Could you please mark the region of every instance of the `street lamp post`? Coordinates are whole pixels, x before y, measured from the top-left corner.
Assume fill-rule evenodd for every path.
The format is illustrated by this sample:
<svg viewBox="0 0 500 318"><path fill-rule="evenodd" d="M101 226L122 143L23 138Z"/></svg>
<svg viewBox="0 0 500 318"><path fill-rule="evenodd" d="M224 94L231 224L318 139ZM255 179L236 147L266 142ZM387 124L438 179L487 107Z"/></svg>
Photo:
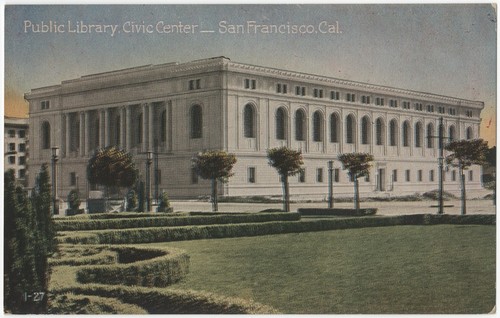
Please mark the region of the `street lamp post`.
<svg viewBox="0 0 500 318"><path fill-rule="evenodd" d="M59 148L57 147L53 147L51 148L52 152L52 161L51 159L52 165L52 179L53 191L52 195L53 205L53 214L55 215L59 214L57 202L57 179L56 164L59 158L58 159L59 152Z"/></svg>
<svg viewBox="0 0 500 318"><path fill-rule="evenodd" d="M151 210L151 170L150 172L153 156L153 152L149 151L147 152L146 165L146 191L147 207L147 211L150 212Z"/></svg>
<svg viewBox="0 0 500 318"><path fill-rule="evenodd" d="M329 189L328 202L328 208L332 209L333 207L333 161L331 160L329 161L328 162L328 185Z"/></svg>
<svg viewBox="0 0 500 318"><path fill-rule="evenodd" d="M439 130L438 134L439 142L438 140L439 152L439 157L438 161L439 165L439 197L438 199L439 203L438 214L444 214L443 195L443 179L444 171L443 173L444 161L444 132L443 117L440 117L439 122Z"/></svg>

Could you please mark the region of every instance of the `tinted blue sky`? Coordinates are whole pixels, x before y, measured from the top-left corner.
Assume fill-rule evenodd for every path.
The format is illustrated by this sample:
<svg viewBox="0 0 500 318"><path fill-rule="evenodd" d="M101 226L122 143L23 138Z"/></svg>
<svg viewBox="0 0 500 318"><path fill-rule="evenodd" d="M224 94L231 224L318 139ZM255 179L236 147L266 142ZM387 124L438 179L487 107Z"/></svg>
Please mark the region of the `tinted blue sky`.
<svg viewBox="0 0 500 318"><path fill-rule="evenodd" d="M496 90L496 13L491 5L469 4L359 5L291 5L209 5L57 6L7 6L5 13L5 75L6 91L22 94L33 88L57 84L64 80L89 74L147 64L158 64L176 61L181 62L223 55L239 62L261 65L445 95L485 102L486 106L483 116L482 134L488 139L485 126L493 116L492 128L495 126ZM338 22L342 33L328 34L222 34L218 32L220 20L231 24L246 24L249 20L260 24L288 24L317 26L322 20L334 25ZM73 26L82 21L86 24L116 24L121 32L113 36L109 34L42 33L24 32L24 21L30 21L34 24L51 21L63 24L67 32L69 20ZM159 20L169 24L197 24L199 30L212 30L217 32L211 33L179 34L125 34L122 26L127 22L156 25Z"/></svg>

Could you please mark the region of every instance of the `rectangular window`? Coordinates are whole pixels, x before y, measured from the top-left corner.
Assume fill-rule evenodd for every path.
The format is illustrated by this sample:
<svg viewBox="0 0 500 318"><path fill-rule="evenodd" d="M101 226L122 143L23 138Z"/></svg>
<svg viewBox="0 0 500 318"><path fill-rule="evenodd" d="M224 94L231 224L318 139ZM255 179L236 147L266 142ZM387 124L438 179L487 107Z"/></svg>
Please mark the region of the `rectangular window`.
<svg viewBox="0 0 500 318"><path fill-rule="evenodd" d="M248 183L255 183L256 181L255 167L249 167L248 170Z"/></svg>
<svg viewBox="0 0 500 318"><path fill-rule="evenodd" d="M200 79L196 79L196 89L201 89L201 80Z"/></svg>
<svg viewBox="0 0 500 318"><path fill-rule="evenodd" d="M434 105L427 105L427 112L434 112Z"/></svg>
<svg viewBox="0 0 500 318"><path fill-rule="evenodd" d="M434 182L434 170L430 170L429 173L429 180L430 182Z"/></svg>
<svg viewBox="0 0 500 318"><path fill-rule="evenodd" d="M340 180L340 170L341 169L337 168L335 169L334 170L334 182L338 183Z"/></svg>
<svg viewBox="0 0 500 318"><path fill-rule="evenodd" d="M370 104L370 96L364 96L363 94L362 99L362 103L365 104Z"/></svg>
<svg viewBox="0 0 500 318"><path fill-rule="evenodd" d="M287 94L287 84L283 84L279 83L276 86L276 92L278 93Z"/></svg>
<svg viewBox="0 0 500 318"><path fill-rule="evenodd" d="M19 138L25 138L26 136L26 131L24 130L19 130L18 133Z"/></svg>
<svg viewBox="0 0 500 318"><path fill-rule="evenodd" d="M195 89L195 85L194 80L190 80L189 83L189 90L193 90Z"/></svg>
<svg viewBox="0 0 500 318"><path fill-rule="evenodd" d="M8 130L8 136L12 138L16 137L15 136L15 130Z"/></svg>
<svg viewBox="0 0 500 318"><path fill-rule="evenodd" d="M349 93L347 93L346 96L346 100L350 102L355 102L355 94Z"/></svg>
<svg viewBox="0 0 500 318"><path fill-rule="evenodd" d="M162 182L162 177L161 172L163 172L159 169L154 170L156 171L155 175L153 179L153 181L160 185ZM156 179L156 180L154 179L155 177Z"/></svg>
<svg viewBox="0 0 500 318"><path fill-rule="evenodd" d="M18 151L21 152L25 152L26 150L26 144L24 143L22 143L18 145Z"/></svg>
<svg viewBox="0 0 500 318"><path fill-rule="evenodd" d="M307 95L306 94L306 87L300 86L296 86L296 92L295 90L296 95L303 96Z"/></svg>
<svg viewBox="0 0 500 318"><path fill-rule="evenodd" d="M255 90L256 88L256 80L254 79L245 79L244 84L245 89L250 89Z"/></svg>
<svg viewBox="0 0 500 318"><path fill-rule="evenodd" d="M452 181L456 181L456 170L453 170L452 173Z"/></svg>
<svg viewBox="0 0 500 318"><path fill-rule="evenodd" d="M411 106L410 102L406 101L404 101L403 104L403 109L410 109L410 104Z"/></svg>
<svg viewBox="0 0 500 318"><path fill-rule="evenodd" d="M301 87L301 92L302 96L306 96L306 87Z"/></svg>
<svg viewBox="0 0 500 318"><path fill-rule="evenodd" d="M469 172L469 181L473 181L473 172L471 169Z"/></svg>
<svg viewBox="0 0 500 318"><path fill-rule="evenodd" d="M70 175L70 186L76 186L76 174L75 172L71 172Z"/></svg>
<svg viewBox="0 0 500 318"><path fill-rule="evenodd" d="M15 164L15 158L17 157L13 156L9 156L8 159L9 164Z"/></svg>
<svg viewBox="0 0 500 318"><path fill-rule="evenodd" d="M398 108L397 107L397 103L398 105L397 100L395 100L391 99L390 102L390 107Z"/></svg>
<svg viewBox="0 0 500 318"><path fill-rule="evenodd" d="M423 176L422 170L418 170L418 181L421 182L422 182Z"/></svg>
<svg viewBox="0 0 500 318"><path fill-rule="evenodd" d="M191 171L191 184L198 184L198 175L195 168L192 168Z"/></svg>
<svg viewBox="0 0 500 318"><path fill-rule="evenodd" d="M313 91L313 96L316 98L323 98L324 94L323 91L323 89L319 89L315 88Z"/></svg>
<svg viewBox="0 0 500 318"><path fill-rule="evenodd" d="M370 182L370 174L367 174L365 177L365 182Z"/></svg>
<svg viewBox="0 0 500 318"><path fill-rule="evenodd" d="M392 176L393 182L397 182L398 180L398 174L396 169L394 169L392 173Z"/></svg>
<svg viewBox="0 0 500 318"><path fill-rule="evenodd" d="M9 143L9 151L15 151L15 147L16 149L15 144L15 143Z"/></svg>
<svg viewBox="0 0 500 318"><path fill-rule="evenodd" d="M316 180L318 183L322 183L323 181L323 168L318 168L317 171L317 176Z"/></svg>
<svg viewBox="0 0 500 318"><path fill-rule="evenodd" d="M21 169L18 171L18 175L19 179L24 179L26 176L26 171L25 169Z"/></svg>
<svg viewBox="0 0 500 318"><path fill-rule="evenodd" d="M19 165L25 165L26 163L26 157L24 156L20 156L18 162Z"/></svg>
<svg viewBox="0 0 500 318"><path fill-rule="evenodd" d="M339 100L339 92L333 91L331 91L330 95L330 99L335 100Z"/></svg>
<svg viewBox="0 0 500 318"><path fill-rule="evenodd" d="M51 108L50 107L50 101L46 100L45 101L41 101L41 108L42 110L47 109Z"/></svg>
<svg viewBox="0 0 500 318"><path fill-rule="evenodd" d="M406 170L405 173L406 177L406 181L409 182L411 181L410 175L411 177L410 172L410 170Z"/></svg>
<svg viewBox="0 0 500 318"><path fill-rule="evenodd" d="M302 170L301 170L299 174L298 181L301 183L305 183L305 169L304 169Z"/></svg>

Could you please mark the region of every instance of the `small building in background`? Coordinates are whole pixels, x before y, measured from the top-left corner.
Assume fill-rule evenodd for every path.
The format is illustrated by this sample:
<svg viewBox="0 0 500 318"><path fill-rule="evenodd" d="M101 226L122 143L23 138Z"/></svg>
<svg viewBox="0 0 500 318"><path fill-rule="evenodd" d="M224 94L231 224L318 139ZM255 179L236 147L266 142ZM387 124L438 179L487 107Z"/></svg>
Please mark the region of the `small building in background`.
<svg viewBox="0 0 500 318"><path fill-rule="evenodd" d="M28 155L29 133L28 118L22 118L4 117L4 172L12 168L15 172L15 176L22 184L27 185L27 165Z"/></svg>

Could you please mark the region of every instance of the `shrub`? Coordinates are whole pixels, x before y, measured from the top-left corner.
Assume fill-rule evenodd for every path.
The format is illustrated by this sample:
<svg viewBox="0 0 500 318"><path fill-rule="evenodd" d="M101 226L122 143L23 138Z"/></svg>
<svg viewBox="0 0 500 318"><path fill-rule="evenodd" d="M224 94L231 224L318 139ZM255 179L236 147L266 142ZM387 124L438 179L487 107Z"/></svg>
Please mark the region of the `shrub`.
<svg viewBox="0 0 500 318"><path fill-rule="evenodd" d="M162 192L160 198L160 200L157 211L160 212L172 212L172 209L170 208L170 204L168 196L166 192Z"/></svg>
<svg viewBox="0 0 500 318"><path fill-rule="evenodd" d="M317 208L299 208L298 211L301 215L307 215L320 216L324 215L339 216L360 216L375 215L378 209L374 208L360 209L359 210L353 209L339 209Z"/></svg>
<svg viewBox="0 0 500 318"><path fill-rule="evenodd" d="M114 298L83 295L74 295L70 293L60 295L51 295L51 305L48 312L50 314L68 315L69 314L135 314L139 315L148 313L146 310L136 305L123 303L119 300Z"/></svg>
<svg viewBox="0 0 500 318"><path fill-rule="evenodd" d="M135 191L131 189L127 194L126 209L128 211L133 211L136 209L137 205L137 195Z"/></svg>
<svg viewBox="0 0 500 318"><path fill-rule="evenodd" d="M78 191L73 189L73 190L70 191L67 198L68 202L69 209L74 210L78 210L80 206L81 202Z"/></svg>
<svg viewBox="0 0 500 318"><path fill-rule="evenodd" d="M252 301L235 298L219 296L211 293L186 290L178 290L140 287L110 286L91 284L86 285L81 285L77 287L63 288L52 291L55 293L63 293L70 292L76 294L82 294L116 298L125 303L134 304L147 310L151 314L276 314L280 313L276 309Z"/></svg>

